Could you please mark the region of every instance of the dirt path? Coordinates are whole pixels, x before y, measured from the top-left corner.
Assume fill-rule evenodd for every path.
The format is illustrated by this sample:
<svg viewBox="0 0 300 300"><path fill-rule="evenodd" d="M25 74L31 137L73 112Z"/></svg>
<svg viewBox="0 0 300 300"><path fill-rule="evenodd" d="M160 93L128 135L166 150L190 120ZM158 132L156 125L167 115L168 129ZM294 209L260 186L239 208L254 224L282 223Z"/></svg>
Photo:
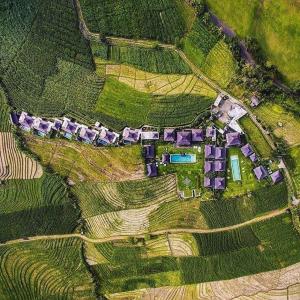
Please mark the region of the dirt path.
<svg viewBox="0 0 300 300"><path fill-rule="evenodd" d="M66 234L54 235L49 235L29 237L25 239L21 239L11 240L4 243L0 244L0 248L2 246L28 242L42 240L47 240L67 238L79 238L86 242L95 243L102 243L116 241L125 240L131 237L142 238L145 234L149 234L153 236L175 233L215 233L228 231L240 228L246 226L255 224L286 213L289 211L289 207L285 207L285 208L268 212L268 213L252 219L245 222L226 227L210 229L203 229L181 228L165 229L152 232L146 232L142 234L136 235L120 235L97 239L87 237L87 236L77 233Z"/></svg>

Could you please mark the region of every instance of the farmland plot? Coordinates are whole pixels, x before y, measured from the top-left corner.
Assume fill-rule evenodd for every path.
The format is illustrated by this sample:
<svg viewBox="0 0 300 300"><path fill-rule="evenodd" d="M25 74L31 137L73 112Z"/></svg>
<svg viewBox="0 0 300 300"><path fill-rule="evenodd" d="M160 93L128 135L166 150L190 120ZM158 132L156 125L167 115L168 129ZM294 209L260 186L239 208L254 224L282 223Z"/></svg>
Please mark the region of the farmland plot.
<svg viewBox="0 0 300 300"><path fill-rule="evenodd" d="M18 149L12 133L6 132L0 132L0 180L15 179L30 179L39 178L42 176L43 172L41 165L38 162L27 156Z"/></svg>
<svg viewBox="0 0 300 300"><path fill-rule="evenodd" d="M93 282L81 258L81 240L71 238L69 239L61 239L45 241L37 241L13 245L2 245L0 248L0 283L1 299L85 299L90 300L95 298Z"/></svg>

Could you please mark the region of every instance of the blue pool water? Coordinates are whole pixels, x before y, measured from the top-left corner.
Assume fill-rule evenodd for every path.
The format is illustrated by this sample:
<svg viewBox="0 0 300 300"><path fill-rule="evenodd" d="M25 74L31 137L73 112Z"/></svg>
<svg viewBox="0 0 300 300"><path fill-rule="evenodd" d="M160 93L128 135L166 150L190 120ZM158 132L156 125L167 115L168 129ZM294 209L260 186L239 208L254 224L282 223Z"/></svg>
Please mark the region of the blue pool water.
<svg viewBox="0 0 300 300"><path fill-rule="evenodd" d="M170 163L195 163L196 161L196 155L194 154L171 154L170 157Z"/></svg>
<svg viewBox="0 0 300 300"><path fill-rule="evenodd" d="M231 165L232 175L233 181L240 181L241 179L240 167L239 163L239 159L237 155L234 155L230 157Z"/></svg>

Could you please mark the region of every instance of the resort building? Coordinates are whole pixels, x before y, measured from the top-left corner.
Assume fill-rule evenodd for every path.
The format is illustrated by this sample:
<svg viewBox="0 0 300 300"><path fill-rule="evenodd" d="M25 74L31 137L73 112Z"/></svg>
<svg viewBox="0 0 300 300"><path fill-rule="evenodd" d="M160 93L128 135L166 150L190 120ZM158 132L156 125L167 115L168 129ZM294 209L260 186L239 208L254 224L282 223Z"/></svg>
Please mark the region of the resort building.
<svg viewBox="0 0 300 300"><path fill-rule="evenodd" d="M211 145L205 145L205 151L204 149L205 155L205 159L214 159L215 155L215 146Z"/></svg>
<svg viewBox="0 0 300 300"><path fill-rule="evenodd" d="M211 141L216 141L216 138L217 132L216 128L212 127L207 127L206 132L206 137L208 138L213 140Z"/></svg>
<svg viewBox="0 0 300 300"><path fill-rule="evenodd" d="M175 129L171 128L167 128L165 129L164 130L164 141L169 142L175 142L176 134L176 133Z"/></svg>
<svg viewBox="0 0 300 300"><path fill-rule="evenodd" d="M21 128L22 129L26 131L30 131L32 129L35 118L35 117L27 115L29 114L25 112L22 112L19 119L19 123Z"/></svg>
<svg viewBox="0 0 300 300"><path fill-rule="evenodd" d="M205 138L205 133L203 129L199 128L200 129L193 129L191 130L192 134L192 142L203 142Z"/></svg>
<svg viewBox="0 0 300 300"><path fill-rule="evenodd" d="M162 163L165 164L169 164L170 162L170 154L169 153L166 153L162 154Z"/></svg>
<svg viewBox="0 0 300 300"><path fill-rule="evenodd" d="M274 184L278 183L283 180L283 176L281 172L278 170L274 172L270 175L270 176L272 180L272 181Z"/></svg>
<svg viewBox="0 0 300 300"><path fill-rule="evenodd" d="M53 130L60 131L62 127L63 122L61 120L57 119L56 120L55 118L54 123L52 127Z"/></svg>
<svg viewBox="0 0 300 300"><path fill-rule="evenodd" d="M255 108L256 107L260 104L261 101L254 95L251 97L251 104L250 102L251 107Z"/></svg>
<svg viewBox="0 0 300 300"><path fill-rule="evenodd" d="M100 130L99 136L97 140L97 144L106 145L110 145L116 143L119 138L119 134L116 133L108 130L108 129L102 126L98 129Z"/></svg>
<svg viewBox="0 0 300 300"><path fill-rule="evenodd" d="M69 119L64 117L63 119L62 128L63 132L64 130L64 137L68 138L66 139L71 139L78 131L80 129L80 125L78 123L74 122L73 122Z"/></svg>
<svg viewBox="0 0 300 300"><path fill-rule="evenodd" d="M257 167L253 170L255 175L258 180L261 180L267 177L268 175L268 173L265 167L263 166L259 166Z"/></svg>
<svg viewBox="0 0 300 300"><path fill-rule="evenodd" d="M19 125L19 115L14 111L13 110L10 114L10 120L13 125Z"/></svg>
<svg viewBox="0 0 300 300"><path fill-rule="evenodd" d="M258 159L258 158L256 154L257 153L252 153L249 157L252 162L256 162Z"/></svg>
<svg viewBox="0 0 300 300"><path fill-rule="evenodd" d="M219 190L224 190L225 188L225 178L221 177L216 177L214 181L214 189Z"/></svg>
<svg viewBox="0 0 300 300"><path fill-rule="evenodd" d="M93 143L99 133L99 132L93 129L89 129L89 128L85 126L81 128L79 135L79 140L83 141L84 143L91 144Z"/></svg>
<svg viewBox="0 0 300 300"><path fill-rule="evenodd" d="M225 160L226 158L226 148L222 147L215 147L215 159L218 160Z"/></svg>
<svg viewBox="0 0 300 300"><path fill-rule="evenodd" d="M150 163L146 165L147 169L147 176L150 177L156 177L158 174L158 169L156 163Z"/></svg>
<svg viewBox="0 0 300 300"><path fill-rule="evenodd" d="M204 187L209 188L213 188L214 186L214 178L204 177Z"/></svg>
<svg viewBox="0 0 300 300"><path fill-rule="evenodd" d="M43 136L44 136L48 135L51 131L54 124L55 123L49 122L51 121L46 121L40 118L35 118L34 122L32 127L36 130L38 135Z"/></svg>
<svg viewBox="0 0 300 300"><path fill-rule="evenodd" d="M159 138L159 132L155 131L145 131L141 132L141 139L144 140L158 140Z"/></svg>
<svg viewBox="0 0 300 300"><path fill-rule="evenodd" d="M144 155L146 159L154 159L155 155L155 146L153 145L146 145L142 148L144 148Z"/></svg>
<svg viewBox="0 0 300 300"><path fill-rule="evenodd" d="M128 127L127 127L125 128L124 128L122 136L123 136L123 142L126 144L136 143L138 142L140 138L141 130L139 129L132 129Z"/></svg>
<svg viewBox="0 0 300 300"><path fill-rule="evenodd" d="M204 168L204 174L206 174L210 173L214 171L214 162L212 161L205 161Z"/></svg>
<svg viewBox="0 0 300 300"><path fill-rule="evenodd" d="M226 164L225 161L215 161L214 164L214 171L219 172L224 172L226 168Z"/></svg>
<svg viewBox="0 0 300 300"><path fill-rule="evenodd" d="M190 146L192 141L192 132L190 131L179 131L181 132L177 132L177 136L176 145L178 147L186 146Z"/></svg>
<svg viewBox="0 0 300 300"><path fill-rule="evenodd" d="M251 146L249 146L251 145L247 143L247 144L242 147L241 146L241 150L244 156L247 157L251 157L249 156L253 154L253 150Z"/></svg>
<svg viewBox="0 0 300 300"><path fill-rule="evenodd" d="M229 147L236 146L240 146L241 144L241 137L240 133L236 132L231 132L226 134L226 139L227 143L226 146Z"/></svg>

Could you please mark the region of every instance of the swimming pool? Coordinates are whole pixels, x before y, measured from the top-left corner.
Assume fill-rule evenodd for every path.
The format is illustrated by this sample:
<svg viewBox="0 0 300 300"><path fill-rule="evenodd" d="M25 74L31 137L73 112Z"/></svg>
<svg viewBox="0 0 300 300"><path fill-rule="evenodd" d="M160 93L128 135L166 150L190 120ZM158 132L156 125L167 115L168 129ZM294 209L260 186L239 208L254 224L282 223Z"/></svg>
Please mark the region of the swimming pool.
<svg viewBox="0 0 300 300"><path fill-rule="evenodd" d="M240 181L241 179L240 167L239 163L239 159L237 155L234 155L230 157L231 165L232 175L233 181Z"/></svg>
<svg viewBox="0 0 300 300"><path fill-rule="evenodd" d="M196 155L194 154L171 154L170 157L170 163L195 163L196 161Z"/></svg>

